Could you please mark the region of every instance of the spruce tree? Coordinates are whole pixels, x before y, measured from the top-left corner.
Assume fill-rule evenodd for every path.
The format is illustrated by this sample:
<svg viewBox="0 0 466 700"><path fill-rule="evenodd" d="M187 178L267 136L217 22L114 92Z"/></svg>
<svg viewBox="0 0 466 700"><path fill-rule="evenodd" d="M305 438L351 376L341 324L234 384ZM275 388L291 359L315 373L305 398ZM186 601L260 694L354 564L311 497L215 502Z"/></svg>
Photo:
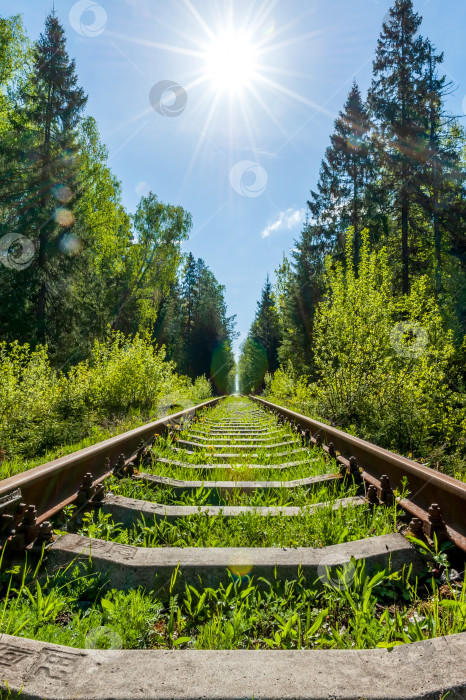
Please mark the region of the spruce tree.
<svg viewBox="0 0 466 700"><path fill-rule="evenodd" d="M429 40L428 45L428 59L426 67L428 119L429 158L425 176L425 189L421 192L422 205L429 219L433 232L434 262L436 289L439 293L442 288L442 257L446 249L446 238L450 237L449 219L453 218L453 226L456 234L461 225L454 215L454 201L461 197L461 189L464 184L464 173L461 173L461 149L464 143L464 136L459 129L456 120L444 112L444 98L452 92L453 86L444 75L439 75L438 67L443 61L443 53L438 55Z"/></svg>
<svg viewBox="0 0 466 700"><path fill-rule="evenodd" d="M182 288L186 318L186 335L185 339L189 350L193 328L195 300L197 281L197 276L196 261L192 253L189 253L185 267Z"/></svg>
<svg viewBox="0 0 466 700"><path fill-rule="evenodd" d="M329 252L341 258L344 252L344 236L346 229L350 226L354 228L354 260L356 267L359 257L360 233L368 221L369 212L367 192L368 184L373 177L373 170L369 136L371 127L368 113L363 103L358 85L354 82L343 109L335 122L334 129L321 168L317 191L311 191L311 198L308 205L317 228L315 230L322 239L322 254Z"/></svg>
<svg viewBox="0 0 466 700"><path fill-rule="evenodd" d="M405 294L409 291L410 268L410 234L414 235L416 231L412 217L412 208L422 186L428 152L427 122L428 118L428 77L425 69L429 59L429 44L418 32L422 19L414 12L412 0L397 0L389 12L389 19L384 25L377 47L373 68L374 75L369 93L368 101L378 128L378 156L387 176L386 187L393 195L394 210L401 228L401 249L402 289Z"/></svg>
<svg viewBox="0 0 466 700"><path fill-rule="evenodd" d="M17 124L18 132L28 131L31 148L23 154L27 166L23 193L19 205L18 226L22 234L35 241L38 257L28 273L34 278L34 298L30 305L35 311L36 340L43 343L51 339L49 324L60 307L63 294L63 278L66 274L60 263L64 261L64 256L60 249L60 239L72 229L74 221L73 207L79 194L79 162L76 130L87 98L78 84L74 60L70 59L66 50L66 41L63 28L53 11L46 18L44 32L34 47L33 56L33 67L29 82L22 92L23 109Z"/></svg>
<svg viewBox="0 0 466 700"><path fill-rule="evenodd" d="M266 360L263 367L257 367L258 372L256 384L256 388L262 388L264 379L265 371L272 373L278 369L279 363L278 352L281 340L280 320L273 295L272 285L267 274L266 282L262 290L261 298L257 305L256 315L249 334L252 347L260 349L264 355Z"/></svg>
<svg viewBox="0 0 466 700"><path fill-rule="evenodd" d="M307 220L291 254L291 263L282 267L276 272L279 285L285 285L281 293L282 301L279 305L281 317L282 333L279 350L280 365L287 366L290 362L298 373L312 376L314 374L313 331L314 318L316 309L323 296L325 288L324 271L325 256L331 252L323 247L322 227ZM285 280L281 280L285 272Z"/></svg>
<svg viewBox="0 0 466 700"><path fill-rule="evenodd" d="M212 272L201 258L196 260L190 252L179 283L172 286L170 293L162 302L157 320L154 327L154 338L158 344L165 344L167 349L167 357L175 362L179 371L193 379L203 375L210 379L214 390L218 393L228 393L232 387L232 379L235 363L231 346L235 336L235 317L228 317L224 296L225 288L219 284Z"/></svg>

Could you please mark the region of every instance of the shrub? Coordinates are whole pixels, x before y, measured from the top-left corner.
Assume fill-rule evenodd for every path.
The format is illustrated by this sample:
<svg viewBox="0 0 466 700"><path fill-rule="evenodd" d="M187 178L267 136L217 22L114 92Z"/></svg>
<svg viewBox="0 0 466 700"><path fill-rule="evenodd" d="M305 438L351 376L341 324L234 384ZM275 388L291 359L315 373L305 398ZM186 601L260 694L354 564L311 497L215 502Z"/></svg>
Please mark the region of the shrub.
<svg viewBox="0 0 466 700"><path fill-rule="evenodd" d="M39 455L54 447L79 441L90 433L93 425L97 423L136 414L146 417L156 416L158 406L166 395L176 395L187 406L204 401L211 396L211 385L205 377L199 378L193 384L190 379L176 374L174 364L165 360L165 349L155 349L148 338L137 335L133 338L127 338L120 333L111 333L104 342L96 342L90 359L75 366L67 374L54 370L50 365L46 347L39 347L32 351L28 345L0 343L0 460L17 456L30 457Z"/></svg>
<svg viewBox="0 0 466 700"><path fill-rule="evenodd" d="M301 405L314 414L386 447L408 454L424 455L433 445L447 442L453 450L466 435L466 412L463 399L449 384L449 374L455 352L452 331L445 330L439 307L425 277L415 279L409 294L397 297L392 291L392 274L385 250L369 252L368 231L362 233L363 243L360 263L357 275L352 262L352 238L350 230L347 240L347 250L345 264L327 262L327 295L317 309L313 342L317 372L316 382L308 387L288 369L276 372L270 387L270 394L291 401L297 408Z"/></svg>

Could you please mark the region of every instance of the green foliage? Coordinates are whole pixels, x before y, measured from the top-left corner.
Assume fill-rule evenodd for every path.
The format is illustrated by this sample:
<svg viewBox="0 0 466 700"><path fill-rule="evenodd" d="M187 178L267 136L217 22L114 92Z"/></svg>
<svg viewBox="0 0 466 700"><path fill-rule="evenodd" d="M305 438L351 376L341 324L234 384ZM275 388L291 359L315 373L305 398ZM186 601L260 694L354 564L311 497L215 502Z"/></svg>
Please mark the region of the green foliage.
<svg viewBox="0 0 466 700"><path fill-rule="evenodd" d="M272 287L268 277L262 291L261 299L258 303L255 319L247 337L241 348L241 356L239 364L239 378L240 392L244 394L253 393L264 388L265 384L265 376L267 372L273 373L278 367L278 350L281 339L281 328Z"/></svg>
<svg viewBox="0 0 466 700"><path fill-rule="evenodd" d="M288 405L292 405L298 412L310 414L309 412L315 413L315 404L311 412L312 396L309 387L309 382L307 378L297 373L290 360L286 368L279 368L266 382L266 388L265 395L272 400L276 398Z"/></svg>
<svg viewBox="0 0 466 700"><path fill-rule="evenodd" d="M2 94L2 101L6 96L4 93L6 88L20 73L24 66L24 62L27 55L27 42L24 30L22 19L20 15L15 15L8 18L0 17L0 86ZM4 107L3 100L0 104Z"/></svg>
<svg viewBox="0 0 466 700"><path fill-rule="evenodd" d="M130 340L120 333L111 333L105 342L96 341L89 363L83 363L72 370L82 385L87 385L88 400L100 415L111 415L115 413L127 413L132 408L142 411L149 411L155 408L159 399L174 390L174 365L165 361L165 349L156 350L148 338L137 335ZM191 382L187 380L178 379L178 386L187 390Z"/></svg>
<svg viewBox="0 0 466 700"><path fill-rule="evenodd" d="M81 565L72 564L65 570L39 581L30 572L24 573L18 585L10 585L3 593L3 615L0 619L0 633L8 632L14 619L19 636L75 647L141 649L152 648L239 649L354 649L387 648L462 632L466 629L466 583L458 588L447 586L438 587L432 580L425 600L421 598L420 582L405 571L383 570L367 573L364 561L352 561L347 567L325 572L319 581L308 581L301 571L294 580L282 580L276 575L268 579L230 573L228 581L216 587L185 585L176 581L180 574L175 570L168 599L161 600L152 592L139 589L126 592L106 589L105 583ZM175 595L172 591L176 583L180 592ZM98 633L104 626L106 635Z"/></svg>
<svg viewBox="0 0 466 700"><path fill-rule="evenodd" d="M278 400L291 401L305 410L307 390L307 410L346 428L354 426L359 434L389 448L421 455L438 442L448 440L453 448L464 433L466 411L454 411L460 397L448 387L448 374L454 354L453 333L445 329L439 306L431 292L428 279L423 277L417 279L408 295L397 297L392 292L392 273L384 249L375 254L370 251L367 232L363 232L363 243L358 277L352 263L352 232L347 237L347 256L345 265L327 263L327 296L318 309L315 327L314 345L317 381L306 388L303 381L282 370L275 375L268 392Z"/></svg>
<svg viewBox="0 0 466 700"><path fill-rule="evenodd" d="M318 311L315 333L315 352L318 371L317 398L321 414L343 425L357 424L365 434L374 437L383 444L408 452L420 452L424 446L444 433L444 404L452 401L445 388L448 367L454 352L452 332L445 330L438 305L432 295L426 278L417 279L408 295L394 298L391 290L392 274L385 252L369 253L368 232L365 232L358 278L351 262L352 235L348 234L346 268L339 264L332 269L329 263L327 276L328 294Z"/></svg>
<svg viewBox="0 0 466 700"><path fill-rule="evenodd" d="M190 214L184 211L182 207L161 203L155 194L149 193L148 197L142 197L133 218L135 238L127 252L125 272L121 279L122 291L118 310L112 326L127 332L152 328L157 316L157 306L154 302L154 296L160 300L163 294L168 292L170 285L174 281L181 259L180 247L182 242L187 239L192 223Z"/></svg>
<svg viewBox="0 0 466 700"><path fill-rule="evenodd" d="M179 284L174 284L162 302L160 313L154 328L153 334L158 343L166 345L168 358L174 361L179 371L192 378L204 376L209 379L216 394L221 395L232 393L235 387L235 363L232 347L233 340L236 336L234 329L236 317L228 317L224 295L225 290L201 258L196 260L190 252Z"/></svg>
<svg viewBox="0 0 466 700"><path fill-rule="evenodd" d="M176 375L173 363L165 362L165 351L155 349L148 338L137 335L132 339L125 338L121 333L111 333L104 342L96 341L90 359L74 366L67 374L57 371L51 367L46 348L40 346L32 351L28 345L0 343L0 372L2 376L0 387L0 438L3 459L15 456L29 457L38 455L55 446L75 442L91 432L94 425L113 416L126 416L132 412L148 417L157 412L158 405L166 396L176 394L187 403L200 403L211 395L210 384L201 377L193 386L190 379Z"/></svg>

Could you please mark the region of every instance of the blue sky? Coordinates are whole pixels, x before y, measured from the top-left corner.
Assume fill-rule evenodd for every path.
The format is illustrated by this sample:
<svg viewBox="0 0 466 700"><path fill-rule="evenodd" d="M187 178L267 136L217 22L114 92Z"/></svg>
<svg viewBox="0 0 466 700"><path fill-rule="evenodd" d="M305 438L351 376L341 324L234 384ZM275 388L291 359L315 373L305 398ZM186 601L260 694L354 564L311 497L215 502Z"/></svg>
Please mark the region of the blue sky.
<svg viewBox="0 0 466 700"><path fill-rule="evenodd" d="M133 212L141 195L151 190L163 201L182 205L193 214L193 229L185 250L203 258L225 288L229 314L236 314L242 340L247 334L267 272L272 276L284 253L289 253L303 223L309 190L316 185L320 163L337 115L355 77L365 95L370 82L372 59L382 22L391 4L390 0L174 0L55 0L56 11L67 31L69 53L75 57L80 82L89 96L87 112L96 118L103 140L109 148L111 168L123 184L124 204ZM465 50L466 4L465 0L417 0L414 7L425 18L421 29L445 54L444 70L457 88L446 104L449 110L460 115L466 110ZM2 15L22 13L30 38L37 38L52 0L1 0ZM229 50L238 57L229 61Z"/></svg>

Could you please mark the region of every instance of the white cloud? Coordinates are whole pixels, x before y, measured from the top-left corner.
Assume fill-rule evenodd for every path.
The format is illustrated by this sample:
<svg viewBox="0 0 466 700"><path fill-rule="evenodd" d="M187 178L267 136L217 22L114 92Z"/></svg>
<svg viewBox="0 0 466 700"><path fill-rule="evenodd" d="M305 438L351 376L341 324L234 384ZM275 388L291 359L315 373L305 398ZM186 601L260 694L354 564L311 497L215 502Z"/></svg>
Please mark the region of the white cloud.
<svg viewBox="0 0 466 700"><path fill-rule="evenodd" d="M262 238L267 238L273 233L280 231L292 229L303 223L306 211L304 208L295 210L291 208L285 211L280 213L275 221L266 227L261 234Z"/></svg>

